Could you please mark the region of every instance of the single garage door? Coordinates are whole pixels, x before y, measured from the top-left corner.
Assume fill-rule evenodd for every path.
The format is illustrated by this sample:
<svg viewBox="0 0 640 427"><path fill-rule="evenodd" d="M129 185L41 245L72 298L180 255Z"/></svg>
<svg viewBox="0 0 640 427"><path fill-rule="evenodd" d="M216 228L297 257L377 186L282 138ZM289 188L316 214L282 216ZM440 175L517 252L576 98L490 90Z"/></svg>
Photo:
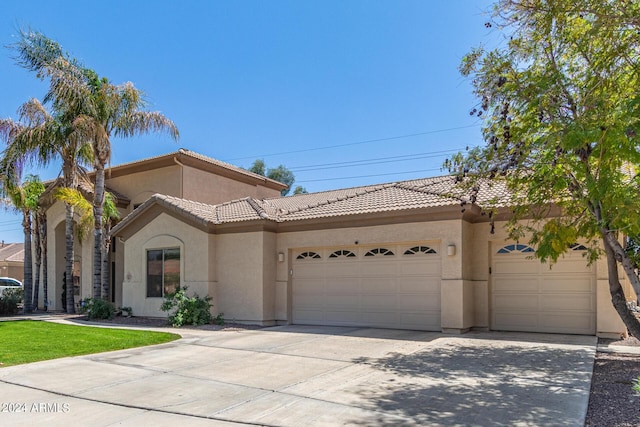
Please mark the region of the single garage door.
<svg viewBox="0 0 640 427"><path fill-rule="evenodd" d="M308 249L293 251L293 273L292 321L296 324L373 327L440 331L440 295L441 263L436 244L424 244L407 245L380 245L371 247L328 248Z"/></svg>
<svg viewBox="0 0 640 427"><path fill-rule="evenodd" d="M492 329L499 330L580 334L594 335L596 326L596 280L594 266L588 266L582 255L585 246L576 245L550 269L549 264L544 264L532 257L534 251L529 245L515 244L495 244L492 248Z"/></svg>

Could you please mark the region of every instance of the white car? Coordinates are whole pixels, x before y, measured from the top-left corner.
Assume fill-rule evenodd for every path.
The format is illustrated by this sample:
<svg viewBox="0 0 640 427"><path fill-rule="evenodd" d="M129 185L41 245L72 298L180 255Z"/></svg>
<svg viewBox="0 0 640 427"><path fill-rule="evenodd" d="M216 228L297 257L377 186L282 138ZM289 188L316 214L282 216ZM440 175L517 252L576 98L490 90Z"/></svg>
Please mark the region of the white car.
<svg viewBox="0 0 640 427"><path fill-rule="evenodd" d="M5 277L0 277L0 294L1 296L5 289L22 289L23 285L19 280L13 278Z"/></svg>

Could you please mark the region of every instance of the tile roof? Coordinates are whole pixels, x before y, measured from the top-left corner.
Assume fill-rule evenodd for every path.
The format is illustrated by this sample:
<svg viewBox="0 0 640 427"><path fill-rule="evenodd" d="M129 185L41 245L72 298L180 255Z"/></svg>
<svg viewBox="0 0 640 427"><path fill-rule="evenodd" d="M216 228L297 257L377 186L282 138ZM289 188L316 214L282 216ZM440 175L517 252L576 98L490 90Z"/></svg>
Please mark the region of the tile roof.
<svg viewBox="0 0 640 427"><path fill-rule="evenodd" d="M210 205L170 196L156 194L122 221L114 230L115 233L148 207L156 203L204 225L210 225L265 220L281 223L286 222L363 214L400 211L458 205L469 200L469 192L458 186L453 175L392 183L357 187L259 200L248 197L216 205ZM485 182L479 186L476 202L481 205L490 201L494 204L506 201L507 193L503 184Z"/></svg>
<svg viewBox="0 0 640 427"><path fill-rule="evenodd" d="M180 148L178 151L135 161L116 165L111 167L110 170L115 170L123 168L127 168L152 162L156 160L160 160L173 157L191 158L210 165L216 166L220 168L265 182L266 182L281 188L286 188L285 184L279 182L255 173L249 171L240 167L212 158L184 148Z"/></svg>
<svg viewBox="0 0 640 427"><path fill-rule="evenodd" d="M0 261L7 261L24 262L24 243L3 243L0 249Z"/></svg>

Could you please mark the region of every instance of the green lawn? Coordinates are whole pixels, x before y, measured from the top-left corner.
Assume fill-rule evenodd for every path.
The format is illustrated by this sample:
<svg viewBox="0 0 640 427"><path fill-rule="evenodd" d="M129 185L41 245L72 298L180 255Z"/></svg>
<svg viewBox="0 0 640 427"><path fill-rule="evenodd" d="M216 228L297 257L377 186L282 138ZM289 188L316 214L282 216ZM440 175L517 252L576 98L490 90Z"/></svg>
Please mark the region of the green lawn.
<svg viewBox="0 0 640 427"><path fill-rule="evenodd" d="M40 321L26 321L6 321L0 322L0 367L15 365L50 359L109 351L164 343L180 338L177 334L139 330L130 330L66 325Z"/></svg>

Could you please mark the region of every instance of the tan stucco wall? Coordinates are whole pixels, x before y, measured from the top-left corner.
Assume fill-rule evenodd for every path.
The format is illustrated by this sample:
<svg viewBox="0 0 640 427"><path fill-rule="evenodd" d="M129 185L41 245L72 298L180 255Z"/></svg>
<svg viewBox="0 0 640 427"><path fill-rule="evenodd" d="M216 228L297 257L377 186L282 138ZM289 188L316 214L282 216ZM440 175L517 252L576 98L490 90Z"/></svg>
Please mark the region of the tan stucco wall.
<svg viewBox="0 0 640 427"><path fill-rule="evenodd" d="M125 195L132 201L128 208L127 213L133 210L134 205L143 203L151 196L156 193L159 193L178 197L182 197L182 171L181 166L177 165L130 174L109 179L107 171L106 186L116 191Z"/></svg>
<svg viewBox="0 0 640 427"><path fill-rule="evenodd" d="M163 298L146 298L146 251L150 249L158 249L179 247L181 255L181 286L188 286L190 293L196 293L202 297L209 295L213 297L214 308L211 313L216 314L217 303L215 283L210 280L214 266L210 259L214 259L215 255L210 253L209 235L166 214L162 214L125 242L124 255L124 280L122 284L123 304L132 307L135 316L167 317L167 313L160 310Z"/></svg>
<svg viewBox="0 0 640 427"><path fill-rule="evenodd" d="M184 187L183 190L183 198L210 204L220 204L228 201L245 197L261 198L276 197L280 195L279 191L259 186L237 181L229 178L217 175L187 166L185 166L183 172Z"/></svg>
<svg viewBox="0 0 640 427"><path fill-rule="evenodd" d="M219 310L224 313L224 318L228 321L265 323L274 322L273 309L265 310L265 302L273 297L265 296L265 277L270 275L264 271L271 268L265 261L265 252L273 254L273 250L265 250L269 237L262 232L250 232L248 233L226 234L216 236L216 257L218 289ZM266 289L270 290L275 289L275 285L268 284Z"/></svg>

